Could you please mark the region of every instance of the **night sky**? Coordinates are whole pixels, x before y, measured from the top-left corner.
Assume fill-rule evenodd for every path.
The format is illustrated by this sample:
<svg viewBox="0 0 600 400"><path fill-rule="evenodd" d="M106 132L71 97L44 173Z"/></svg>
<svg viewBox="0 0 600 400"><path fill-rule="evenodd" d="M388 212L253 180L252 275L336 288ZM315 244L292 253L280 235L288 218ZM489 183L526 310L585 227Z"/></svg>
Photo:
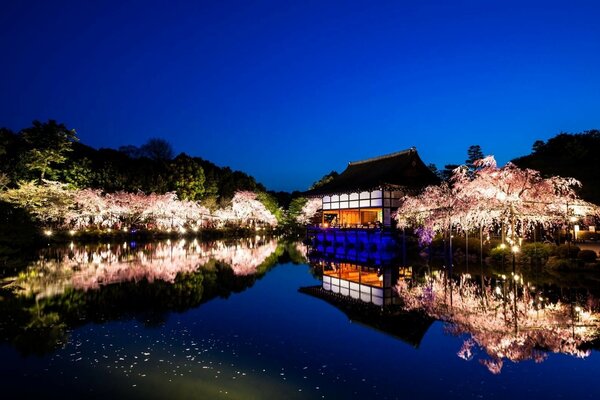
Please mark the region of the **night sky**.
<svg viewBox="0 0 600 400"><path fill-rule="evenodd" d="M2 1L0 7L0 125L16 130L30 125L33 119L55 119L78 131L82 142L96 147L116 147L129 144L140 145L152 137L166 138L176 150L250 173L272 190L305 189L329 170L343 171L348 162L416 146L425 163L463 163L469 145L480 144L486 154L494 154L501 163L529 152L535 139L545 140L562 131L575 132L600 128L600 1L405 1L376 2L326 1L163 1Z"/></svg>

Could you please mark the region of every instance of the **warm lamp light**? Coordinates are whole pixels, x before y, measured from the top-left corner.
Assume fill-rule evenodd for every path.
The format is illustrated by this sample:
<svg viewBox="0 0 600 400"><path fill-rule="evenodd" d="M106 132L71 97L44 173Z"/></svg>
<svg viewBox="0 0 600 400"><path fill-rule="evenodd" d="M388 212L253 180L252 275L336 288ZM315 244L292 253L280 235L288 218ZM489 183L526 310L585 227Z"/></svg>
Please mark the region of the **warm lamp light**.
<svg viewBox="0 0 600 400"><path fill-rule="evenodd" d="M519 251L519 246L517 245L513 245L511 249L513 253L518 253Z"/></svg>

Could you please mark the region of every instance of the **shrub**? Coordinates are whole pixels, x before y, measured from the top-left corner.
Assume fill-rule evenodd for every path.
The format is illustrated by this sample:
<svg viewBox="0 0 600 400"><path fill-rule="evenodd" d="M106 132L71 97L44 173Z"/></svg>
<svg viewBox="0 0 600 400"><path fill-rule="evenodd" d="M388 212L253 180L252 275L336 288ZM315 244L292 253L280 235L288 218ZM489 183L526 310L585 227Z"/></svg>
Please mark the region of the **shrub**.
<svg viewBox="0 0 600 400"><path fill-rule="evenodd" d="M595 261L597 257L596 251L592 250L580 250L577 254L577 258L587 263L590 263Z"/></svg>
<svg viewBox="0 0 600 400"><path fill-rule="evenodd" d="M572 260L567 259L563 259L556 257L550 257L547 263L546 264L546 268L550 269L559 270L565 270L572 269L577 267L577 264Z"/></svg>
<svg viewBox="0 0 600 400"><path fill-rule="evenodd" d="M540 261L546 259L556 251L557 246L552 244L538 243L525 243L521 248L521 252L523 256L530 262Z"/></svg>
<svg viewBox="0 0 600 400"><path fill-rule="evenodd" d="M556 249L556 255L560 258L575 258L581 249L577 246L573 245L561 244L563 245L559 245Z"/></svg>
<svg viewBox="0 0 600 400"><path fill-rule="evenodd" d="M512 260L512 255L511 250L509 246L507 246L503 249L499 246L490 250L490 256L493 260L497 262L501 262L502 260L502 255L504 254L505 263L508 260Z"/></svg>

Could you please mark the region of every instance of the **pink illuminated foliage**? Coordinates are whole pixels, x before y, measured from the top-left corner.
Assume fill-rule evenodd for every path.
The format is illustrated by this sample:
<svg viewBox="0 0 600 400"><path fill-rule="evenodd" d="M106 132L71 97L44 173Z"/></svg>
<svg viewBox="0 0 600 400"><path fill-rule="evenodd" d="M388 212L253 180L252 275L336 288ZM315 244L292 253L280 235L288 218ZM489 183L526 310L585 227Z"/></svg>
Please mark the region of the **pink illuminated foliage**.
<svg viewBox="0 0 600 400"><path fill-rule="evenodd" d="M583 358L590 354L589 350L583 350L583 344L597 338L599 331L600 314L596 303L592 302L575 307L571 304L559 301L552 303L535 291L534 287L519 280L518 276L512 280L496 282L494 287L489 279L484 285L475 284L468 275L462 275L458 282L448 279L445 275L433 273L421 284L415 284L402 280L397 283L396 290L402 300L406 310L419 310L434 318L447 322L447 332L458 336L469 335L456 355L467 361L473 360L480 350L486 355L479 358L479 362L495 374L500 373L506 361L517 362L527 360L542 362L552 353L561 353Z"/></svg>
<svg viewBox="0 0 600 400"><path fill-rule="evenodd" d="M258 224L277 226L277 219L257 198L254 192L236 192L230 207L213 212L196 201L179 200L174 192L162 194L150 194L125 192L105 193L96 189L69 189L65 184L45 180L41 185L34 182L21 182L17 189L11 189L0 193L1 198L27 210L45 224L71 229L137 227L151 229L183 229L187 227L217 226L226 223L233 223L241 225Z"/></svg>
<svg viewBox="0 0 600 400"><path fill-rule="evenodd" d="M296 222L303 225L309 224L315 216L322 206L322 200L319 198L309 198L303 206L300 212L296 217Z"/></svg>
<svg viewBox="0 0 600 400"><path fill-rule="evenodd" d="M454 170L450 183L427 187L417 196L406 196L396 215L399 227L413 226L436 232L446 231L452 226L466 231L479 228L488 228L495 224L503 224L508 227L510 236L515 240L517 225L522 229L539 224L547 226L564 222L568 216L574 214L581 215L598 214L598 207L582 200L577 196L576 189L581 185L576 179L559 177L543 178L538 171L520 168L509 162L503 168L498 168L492 155L475 162L475 172L470 174L466 167L460 167Z"/></svg>
<svg viewBox="0 0 600 400"><path fill-rule="evenodd" d="M95 290L103 286L124 282L138 282L143 280L153 282L158 280L173 283L178 274L189 274L203 268L211 268L211 262L219 262L231 267L235 276L247 276L259 272L259 268L277 249L277 240L254 240L238 241L235 245L223 242L203 243L195 241L189 242L182 239L174 242L170 241L146 245L140 248L130 248L127 244L112 246L106 245L90 250L87 246L73 247L59 259L50 259L43 258L29 266L27 274L21 274L15 281L15 287L20 294L26 296L34 296L38 299L57 296L69 289L82 290Z"/></svg>

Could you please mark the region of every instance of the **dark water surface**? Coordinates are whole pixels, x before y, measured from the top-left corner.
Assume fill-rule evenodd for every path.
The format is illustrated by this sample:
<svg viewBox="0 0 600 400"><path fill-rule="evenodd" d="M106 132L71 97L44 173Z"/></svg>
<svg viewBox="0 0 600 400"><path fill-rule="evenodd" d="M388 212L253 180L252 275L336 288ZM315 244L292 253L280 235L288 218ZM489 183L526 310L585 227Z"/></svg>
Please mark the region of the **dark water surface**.
<svg viewBox="0 0 600 400"><path fill-rule="evenodd" d="M342 277L347 266L321 260L308 265L303 245L259 238L231 243L165 242L145 244L130 243L46 249L27 269L4 279L0 302L0 380L3 398L27 397L204 398L208 399L345 398L461 398L600 398L600 390L595 379L600 371L600 357L595 348L597 303L594 287L566 287L547 281L537 286L513 277L448 276L430 271L411 271L412 276L401 278L404 308L370 306L360 300L344 300L344 295L330 295L321 289L320 274ZM363 284L371 273L382 275L380 266L363 269Z"/></svg>

